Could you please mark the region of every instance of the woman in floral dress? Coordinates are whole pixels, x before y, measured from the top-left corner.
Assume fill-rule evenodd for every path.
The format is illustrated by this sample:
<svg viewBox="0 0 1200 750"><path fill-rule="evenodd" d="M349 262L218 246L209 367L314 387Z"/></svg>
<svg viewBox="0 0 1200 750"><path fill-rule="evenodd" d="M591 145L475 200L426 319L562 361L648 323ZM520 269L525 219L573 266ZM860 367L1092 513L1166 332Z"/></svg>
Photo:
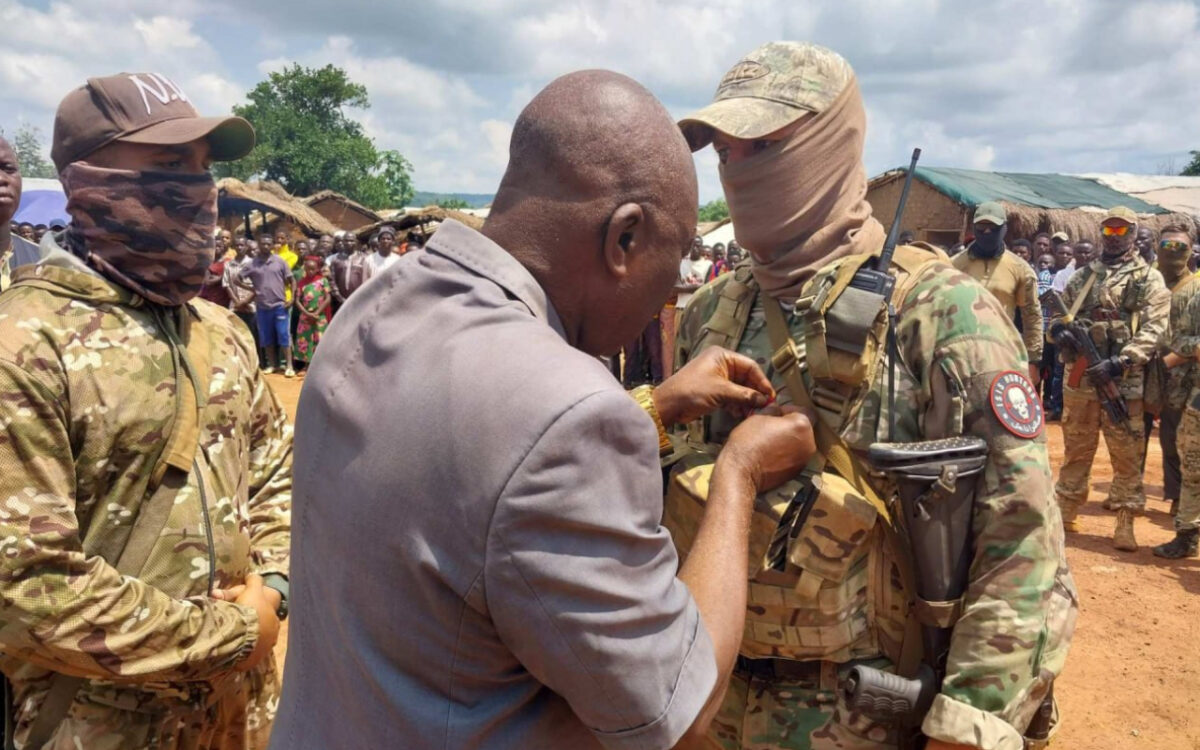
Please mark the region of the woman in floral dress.
<svg viewBox="0 0 1200 750"><path fill-rule="evenodd" d="M311 362L313 355L330 319L332 295L328 279L323 275L321 259L316 254L304 257L304 274L299 283L300 290L297 302L300 319L297 327L295 347L295 358L306 363Z"/></svg>

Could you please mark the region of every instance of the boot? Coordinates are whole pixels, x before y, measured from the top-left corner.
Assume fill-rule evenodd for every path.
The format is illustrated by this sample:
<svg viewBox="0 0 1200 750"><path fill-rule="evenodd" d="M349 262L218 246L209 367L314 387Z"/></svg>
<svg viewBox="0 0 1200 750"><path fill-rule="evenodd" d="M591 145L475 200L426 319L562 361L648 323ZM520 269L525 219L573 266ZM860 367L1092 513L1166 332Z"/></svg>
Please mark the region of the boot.
<svg viewBox="0 0 1200 750"><path fill-rule="evenodd" d="M1063 528L1065 533L1076 533L1080 531L1080 527L1078 519L1079 504L1071 502L1061 502L1060 509L1063 521Z"/></svg>
<svg viewBox="0 0 1200 750"><path fill-rule="evenodd" d="M1113 542L1116 549L1124 551L1136 551L1138 547L1134 534L1134 511L1129 508L1118 508L1116 525L1113 537Z"/></svg>
<svg viewBox="0 0 1200 750"><path fill-rule="evenodd" d="M1112 511L1116 511L1119 507L1116 502L1110 497L1106 498L1102 505L1105 510Z"/></svg>
<svg viewBox="0 0 1200 750"><path fill-rule="evenodd" d="M1151 550L1155 556L1170 559L1180 559L1200 556L1200 529L1187 529L1178 531L1174 539L1164 544L1155 547Z"/></svg>

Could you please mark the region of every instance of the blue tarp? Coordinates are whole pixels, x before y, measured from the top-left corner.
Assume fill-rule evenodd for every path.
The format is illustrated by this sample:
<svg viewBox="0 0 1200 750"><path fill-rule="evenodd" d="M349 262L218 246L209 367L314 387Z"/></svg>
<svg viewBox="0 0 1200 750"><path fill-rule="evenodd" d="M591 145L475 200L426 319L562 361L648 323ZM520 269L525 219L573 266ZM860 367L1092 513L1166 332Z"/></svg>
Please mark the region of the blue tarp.
<svg viewBox="0 0 1200 750"><path fill-rule="evenodd" d="M66 209L66 197L58 180L26 178L23 182L23 187L21 201L13 220L18 223L27 222L35 225L42 224L48 225L56 219L64 225L70 222Z"/></svg>

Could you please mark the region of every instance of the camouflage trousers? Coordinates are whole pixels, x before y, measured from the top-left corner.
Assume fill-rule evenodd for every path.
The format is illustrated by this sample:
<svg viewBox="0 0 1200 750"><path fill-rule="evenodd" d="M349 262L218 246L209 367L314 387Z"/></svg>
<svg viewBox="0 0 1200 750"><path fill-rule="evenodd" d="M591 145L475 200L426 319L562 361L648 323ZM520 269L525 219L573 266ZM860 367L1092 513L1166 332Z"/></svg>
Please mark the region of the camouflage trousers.
<svg viewBox="0 0 1200 750"><path fill-rule="evenodd" d="M265 669L261 666L252 672L232 674L219 683L217 698L191 704L176 698L160 698L130 687L103 687L87 683L71 706L68 714L41 750L266 750L279 699L279 679L272 659ZM18 711L15 744L20 750L31 750L25 740L36 713ZM21 698L23 694L40 701L21 686L16 686L18 706L29 706Z"/></svg>
<svg viewBox="0 0 1200 750"><path fill-rule="evenodd" d="M707 734L706 747L713 750L889 750L897 747L896 732L891 728L849 711L838 687L844 684L852 664L838 666L835 685L821 685L819 680L806 681L793 679L761 678L735 670L723 703ZM883 669L891 669L891 663L884 658L857 662Z"/></svg>
<svg viewBox="0 0 1200 750"><path fill-rule="evenodd" d="M1101 432L1103 432L1111 461L1113 477L1108 498L1119 507L1141 510L1146 502L1141 465L1144 448L1143 402L1139 399L1126 401L1133 434L1109 420L1094 392L1064 387L1062 424L1064 447L1064 460L1055 489L1057 502L1081 505L1086 502L1090 486L1091 471Z"/></svg>
<svg viewBox="0 0 1200 750"><path fill-rule="evenodd" d="M1181 417L1177 435L1177 442L1182 478L1178 512L1175 519L1175 530L1182 530L1200 528L1200 388L1196 388L1190 395Z"/></svg>

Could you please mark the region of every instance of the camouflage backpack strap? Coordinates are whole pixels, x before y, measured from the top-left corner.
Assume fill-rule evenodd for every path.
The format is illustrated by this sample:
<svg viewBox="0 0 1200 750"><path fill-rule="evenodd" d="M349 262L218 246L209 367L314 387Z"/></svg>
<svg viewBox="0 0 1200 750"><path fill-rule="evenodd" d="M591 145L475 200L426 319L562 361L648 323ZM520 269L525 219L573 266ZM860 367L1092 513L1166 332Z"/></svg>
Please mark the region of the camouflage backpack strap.
<svg viewBox="0 0 1200 750"><path fill-rule="evenodd" d="M1068 312L1066 322L1070 322L1074 320L1095 283L1098 276L1088 265L1084 270L1086 274L1083 286L1074 300Z"/></svg>
<svg viewBox="0 0 1200 750"><path fill-rule="evenodd" d="M891 515L887 506L868 480L868 473L839 434L824 419L818 418L814 421L815 438L819 452L830 466L864 496L876 510L887 526L892 526ZM815 411L816 407L804 382L799 357L780 306L774 300L766 299L764 306L769 336L774 353L771 362L776 371L782 374L793 399L798 406Z"/></svg>
<svg viewBox="0 0 1200 750"><path fill-rule="evenodd" d="M695 347L697 352L710 346L718 346L728 349L735 349L745 331L758 287L753 277L751 266L747 263L738 266L732 275L723 285L719 293L716 308L711 316L702 327L702 333Z"/></svg>

